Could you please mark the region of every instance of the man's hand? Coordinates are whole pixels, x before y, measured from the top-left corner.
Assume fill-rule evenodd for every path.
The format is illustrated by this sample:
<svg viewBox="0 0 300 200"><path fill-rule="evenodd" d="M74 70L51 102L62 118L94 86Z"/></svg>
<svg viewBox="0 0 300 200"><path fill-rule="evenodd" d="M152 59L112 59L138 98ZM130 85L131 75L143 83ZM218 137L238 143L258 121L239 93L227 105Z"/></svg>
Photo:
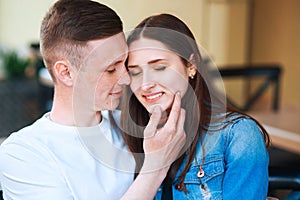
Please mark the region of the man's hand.
<svg viewBox="0 0 300 200"><path fill-rule="evenodd" d="M178 155L185 143L186 136L184 130L185 110L181 108L181 98L179 93L176 93L170 114L168 119L166 123L163 127L158 130L157 129L161 116L161 110L159 106L155 107L153 111L149 122L144 132L144 146L145 158L144 163L142 169L140 173L147 172L152 172L156 170L164 169L167 171L169 167L178 157Z"/></svg>

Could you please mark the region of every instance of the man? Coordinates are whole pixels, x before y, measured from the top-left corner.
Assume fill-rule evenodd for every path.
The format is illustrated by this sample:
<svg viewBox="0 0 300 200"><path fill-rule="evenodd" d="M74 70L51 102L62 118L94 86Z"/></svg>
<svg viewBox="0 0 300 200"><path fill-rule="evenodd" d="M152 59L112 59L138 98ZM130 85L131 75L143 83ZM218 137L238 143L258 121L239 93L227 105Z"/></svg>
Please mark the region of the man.
<svg viewBox="0 0 300 200"><path fill-rule="evenodd" d="M144 143L145 159L140 175L133 181L134 167L132 157L128 152L120 134L119 121L119 112L106 110L113 110L118 106L123 87L130 82L124 63L127 56L127 47L122 29L122 22L116 13L106 6L93 1L83 0L58 0L48 12L43 20L41 28L41 50L45 64L53 79L55 89L52 109L33 124L13 134L1 145L0 158L1 183L4 199L47 199L56 200L79 199L152 199L165 176L171 163L175 160L185 140L183 128L185 113L180 107L180 94L175 97L172 110L168 121L165 126L158 131L157 127L161 114L160 108L154 108L150 121L144 132L146 138Z"/></svg>

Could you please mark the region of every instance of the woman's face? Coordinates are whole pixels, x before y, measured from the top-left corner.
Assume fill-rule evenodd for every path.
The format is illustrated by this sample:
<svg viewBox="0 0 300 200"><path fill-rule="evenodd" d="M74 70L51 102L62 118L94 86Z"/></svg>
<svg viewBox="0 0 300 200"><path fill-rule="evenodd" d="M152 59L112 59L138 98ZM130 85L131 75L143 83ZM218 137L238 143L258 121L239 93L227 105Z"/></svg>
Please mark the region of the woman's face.
<svg viewBox="0 0 300 200"><path fill-rule="evenodd" d="M130 85L131 89L137 98L148 111L151 112L154 105L160 105L163 111L164 111L171 107L174 98L174 94L179 91L182 97L186 93L188 86L188 67L186 67L179 56L175 53L171 51L162 43L156 40L144 38L142 38L131 43L129 47L128 64L128 68L131 79L131 83Z"/></svg>

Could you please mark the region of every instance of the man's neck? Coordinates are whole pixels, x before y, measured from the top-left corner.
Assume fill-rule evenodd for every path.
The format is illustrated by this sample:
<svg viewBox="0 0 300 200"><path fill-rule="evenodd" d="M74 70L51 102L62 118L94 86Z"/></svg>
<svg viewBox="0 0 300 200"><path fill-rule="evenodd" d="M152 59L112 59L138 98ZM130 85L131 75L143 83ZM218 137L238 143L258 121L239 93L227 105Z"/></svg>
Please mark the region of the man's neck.
<svg viewBox="0 0 300 200"><path fill-rule="evenodd" d="M72 126L87 127L94 126L100 123L102 119L101 112L96 112L88 109L82 108L84 109L78 108L74 108L71 100L64 99L60 98L58 98L54 95L53 105L50 113L49 118L53 121L59 124L68 126Z"/></svg>

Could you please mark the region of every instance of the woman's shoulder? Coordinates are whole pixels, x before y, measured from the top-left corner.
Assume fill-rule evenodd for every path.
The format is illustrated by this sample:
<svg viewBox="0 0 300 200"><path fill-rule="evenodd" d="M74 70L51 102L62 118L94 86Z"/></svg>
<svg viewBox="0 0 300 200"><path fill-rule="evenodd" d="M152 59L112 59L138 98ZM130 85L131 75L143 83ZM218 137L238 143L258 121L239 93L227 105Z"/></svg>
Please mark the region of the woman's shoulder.
<svg viewBox="0 0 300 200"><path fill-rule="evenodd" d="M229 114L226 118L226 122L224 122L228 124L228 130L229 134L233 135L242 134L241 137L243 134L244 133L249 133L245 135L260 133L261 136L261 131L259 126L258 124L252 117L238 113L231 113L233 114Z"/></svg>
<svg viewBox="0 0 300 200"><path fill-rule="evenodd" d="M267 159L266 152L266 146L263 133L259 125L256 120L246 115L238 114L235 116L229 116L230 118L228 128L227 126L225 130L226 137L224 145L225 149L224 149L227 155L235 155L235 156L243 154L246 158L246 155L250 155L263 156ZM255 158L255 156L247 156L250 157Z"/></svg>
<svg viewBox="0 0 300 200"><path fill-rule="evenodd" d="M230 133L234 132L238 130L248 131L255 130L255 131L259 130L259 127L257 123L252 117L236 112L231 112L229 113L219 114L214 117L211 118L211 122L208 128L207 127L208 132L216 132L221 131L226 133Z"/></svg>
<svg viewBox="0 0 300 200"><path fill-rule="evenodd" d="M264 137L260 127L254 119L246 115L239 113L228 113L221 116L216 120L210 124L209 128L205 131L204 136L204 147L207 152L213 152L224 153L229 145L235 144L237 145L241 144L241 145L250 143L259 145L264 145ZM201 151L201 147L198 147L198 150ZM201 143L197 145L202 146Z"/></svg>

